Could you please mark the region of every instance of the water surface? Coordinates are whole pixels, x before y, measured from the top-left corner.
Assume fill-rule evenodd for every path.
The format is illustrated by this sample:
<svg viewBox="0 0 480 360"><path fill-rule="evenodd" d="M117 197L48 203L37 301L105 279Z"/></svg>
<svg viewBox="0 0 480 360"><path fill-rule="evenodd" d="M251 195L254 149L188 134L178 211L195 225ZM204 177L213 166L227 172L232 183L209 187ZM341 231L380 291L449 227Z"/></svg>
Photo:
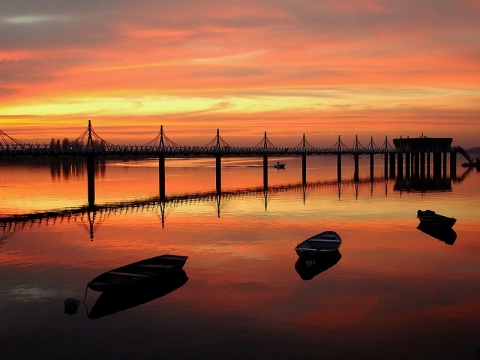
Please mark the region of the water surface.
<svg viewBox="0 0 480 360"><path fill-rule="evenodd" d="M215 161L210 159L167 159L167 203L156 202L159 192L157 160L115 161L97 165L95 196L97 206L113 205L100 211L77 211L88 204L86 168L81 164L56 164L23 162L1 163L0 212L3 218L16 214L40 214L15 222L3 222L0 243L0 271L1 357L8 359L68 358L217 359L296 359L300 358L351 359L475 359L480 350L480 244L478 234L480 214L480 174L457 167L457 178L446 181L451 188L422 191L398 187L398 180L384 178L382 160L375 167L375 179L371 180L367 159L362 159L359 182L353 181L353 159L343 159L341 184L337 181L336 158L316 157L307 159L307 186L302 186L301 159L285 158L286 170L269 169L269 191L263 191L262 159L222 159L222 196L215 196ZM184 268L187 280L170 292L147 302L94 319L88 316L101 294L89 290L83 303L87 282L105 270L167 252L190 256ZM305 238L327 229L335 230L344 238L338 259L325 268L318 264L319 274L298 264L294 246ZM437 238L417 229L416 210L426 208L457 218L453 237ZM68 297L81 300L75 314L65 314L64 302ZM113 300L112 310L126 299ZM314 272L305 281L304 271Z"/></svg>

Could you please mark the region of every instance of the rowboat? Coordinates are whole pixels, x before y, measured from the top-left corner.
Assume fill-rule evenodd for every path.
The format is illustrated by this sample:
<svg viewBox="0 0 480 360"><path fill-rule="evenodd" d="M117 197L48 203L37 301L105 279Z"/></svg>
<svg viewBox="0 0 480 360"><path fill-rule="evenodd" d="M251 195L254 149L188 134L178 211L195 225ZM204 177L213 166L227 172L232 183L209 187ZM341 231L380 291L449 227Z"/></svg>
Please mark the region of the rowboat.
<svg viewBox="0 0 480 360"><path fill-rule="evenodd" d="M274 164L273 167L277 169L284 169L286 164L287 163L276 161L278 162Z"/></svg>
<svg viewBox="0 0 480 360"><path fill-rule="evenodd" d="M309 257L324 253L336 251L341 246L342 240L340 236L334 231L324 231L305 240L296 246L295 249L296 252L299 257Z"/></svg>
<svg viewBox="0 0 480 360"><path fill-rule="evenodd" d="M186 256L167 254L150 258L139 261L104 272L96 277L87 284L88 288L97 291L112 291L127 288L143 286L151 282L161 279L166 278L182 269L188 257Z"/></svg>
<svg viewBox="0 0 480 360"><path fill-rule="evenodd" d="M443 228L451 228L456 223L456 219L452 217L448 217L443 215L438 214L431 210L427 210L423 211L418 209L417 213L417 217L420 221L421 226L425 226Z"/></svg>

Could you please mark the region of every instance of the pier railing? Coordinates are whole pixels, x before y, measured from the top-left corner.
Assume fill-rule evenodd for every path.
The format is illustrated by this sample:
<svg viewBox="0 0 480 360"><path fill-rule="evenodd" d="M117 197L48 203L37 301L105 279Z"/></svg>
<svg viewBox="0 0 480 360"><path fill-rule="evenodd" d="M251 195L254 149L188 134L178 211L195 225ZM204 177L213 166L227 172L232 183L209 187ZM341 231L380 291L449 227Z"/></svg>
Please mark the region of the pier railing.
<svg viewBox="0 0 480 360"><path fill-rule="evenodd" d="M320 155L377 155L406 153L405 149L397 148L390 144L386 136L382 144L377 145L371 137L369 142L365 146L360 142L357 135L353 144L349 146L344 143L339 136L337 141L330 146L322 147L311 145L306 139L304 133L302 140L297 145L284 147L275 145L268 139L266 131L260 142L253 146L232 146L221 137L218 129L215 137L207 144L203 146L182 146L169 139L161 126L158 134L150 141L143 145L115 144L107 141L97 134L89 120L87 129L75 139L61 144L53 141L49 144L27 143L16 139L0 130L0 156L13 156L28 155L37 157L46 156L85 156L89 157L96 156L136 156L159 157L186 157L193 156L197 157L254 156L297 156ZM416 149L410 148L407 152L416 153L427 152L431 153L448 152L460 153L470 162L469 155L460 147L443 147L441 148L428 148Z"/></svg>
<svg viewBox="0 0 480 360"><path fill-rule="evenodd" d="M367 155L379 155L387 153L400 153L405 151L400 149L380 147L353 147L349 148L345 147L313 147L309 148L293 147L274 147L270 148L248 147L226 147L220 148L200 146L166 146L162 147L157 145L111 145L113 144L92 146L83 145L64 147L49 146L48 144L36 144L22 143L20 144L0 144L0 156L17 156L21 155L42 156L57 156L61 155L74 156L126 156L130 155L158 157L160 155L167 157L190 156L250 156L317 155L346 155L350 154ZM464 150L460 147L454 147L446 149L410 149L409 152L444 152L459 151L463 156Z"/></svg>

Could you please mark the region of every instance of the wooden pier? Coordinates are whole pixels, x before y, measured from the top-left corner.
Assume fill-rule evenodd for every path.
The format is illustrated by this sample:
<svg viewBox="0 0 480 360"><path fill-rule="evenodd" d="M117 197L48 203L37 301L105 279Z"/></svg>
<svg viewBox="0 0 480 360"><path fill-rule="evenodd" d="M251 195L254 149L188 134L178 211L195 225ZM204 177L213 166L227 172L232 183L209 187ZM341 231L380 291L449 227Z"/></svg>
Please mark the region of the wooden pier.
<svg viewBox="0 0 480 360"><path fill-rule="evenodd" d="M416 138L399 138L393 140L393 146L386 140L378 147L372 137L366 146L362 145L357 136L353 146L346 146L339 137L336 143L328 147L316 147L308 143L304 134L300 143L292 147L279 147L272 144L265 133L260 143L251 147L240 147L232 146L223 140L218 129L215 138L205 146L181 146L168 139L161 125L159 134L151 141L144 145L113 145L97 135L89 121L88 126L84 133L73 141L67 147L43 144L43 145L25 143L15 139L0 131L0 158L23 156L43 157L48 156L80 156L86 158L88 178L88 202L92 207L95 202L95 163L97 158L108 158L128 156L158 158L159 168L159 199L166 199L166 167L165 162L167 158L190 157L214 157L216 164L216 193L221 194L222 172L222 157L261 157L263 161L263 189L268 190L268 159L273 156L292 157L302 157L302 183L307 184L307 157L317 155L337 155L337 178L341 183L342 175L342 157L349 154L354 160L354 180L358 182L360 157L369 156L370 178L374 178L375 159L380 158L384 164L384 177L388 178L425 180L430 178L439 179L446 177L448 172L450 178L456 178L456 158L458 152L471 162L469 155L460 147L451 147L453 138L430 138L423 136Z"/></svg>

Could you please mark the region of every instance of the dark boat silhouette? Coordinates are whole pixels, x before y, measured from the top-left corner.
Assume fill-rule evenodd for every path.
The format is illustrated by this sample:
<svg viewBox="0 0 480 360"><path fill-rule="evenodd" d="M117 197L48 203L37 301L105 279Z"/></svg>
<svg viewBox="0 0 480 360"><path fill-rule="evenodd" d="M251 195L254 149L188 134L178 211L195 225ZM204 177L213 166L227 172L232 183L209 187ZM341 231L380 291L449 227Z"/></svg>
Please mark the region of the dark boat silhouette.
<svg viewBox="0 0 480 360"><path fill-rule="evenodd" d="M449 217L438 214L431 210L427 210L429 209L423 211L418 209L417 213L417 217L420 221L420 225L435 228L451 228L456 223L456 219L452 217Z"/></svg>
<svg viewBox="0 0 480 360"><path fill-rule="evenodd" d="M319 274L329 269L335 265L339 262L342 256L338 249L330 252L320 253L317 254L308 258L299 257L295 263L295 268L297 272L303 280L310 280Z"/></svg>
<svg viewBox="0 0 480 360"><path fill-rule="evenodd" d="M427 225L419 224L417 227L417 229L432 237L444 242L449 245L453 245L457 237L457 235L455 231L451 228L447 227L448 228L442 227L432 227Z"/></svg>
<svg viewBox="0 0 480 360"><path fill-rule="evenodd" d="M130 288L126 288L109 291L104 291L97 300L88 314L88 318L96 319L135 307L167 295L183 286L188 280L185 270L180 270L166 277L161 278L143 285L136 287L133 292Z"/></svg>
<svg viewBox="0 0 480 360"><path fill-rule="evenodd" d="M163 278L169 277L172 274L182 269L188 257L185 256L165 254L165 255L158 256L142 260L123 266L107 271L97 276L87 284L87 287L96 291L109 291L126 288L135 288Z"/></svg>
<svg viewBox="0 0 480 360"><path fill-rule="evenodd" d="M301 258L314 258L323 253L334 252L338 250L342 243L341 237L334 231L325 231L308 238L302 242L298 244L295 248L297 255Z"/></svg>

